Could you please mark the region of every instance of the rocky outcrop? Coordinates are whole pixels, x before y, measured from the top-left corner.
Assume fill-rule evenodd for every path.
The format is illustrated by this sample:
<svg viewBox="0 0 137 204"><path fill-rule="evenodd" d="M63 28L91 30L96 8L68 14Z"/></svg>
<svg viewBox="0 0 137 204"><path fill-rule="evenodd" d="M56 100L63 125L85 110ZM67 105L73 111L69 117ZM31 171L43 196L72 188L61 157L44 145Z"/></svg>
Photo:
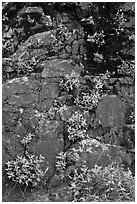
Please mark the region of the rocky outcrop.
<svg viewBox="0 0 137 204"><path fill-rule="evenodd" d="M71 61L72 64L80 64L83 59L86 50L85 49L84 32L81 26L77 23L70 20L68 14L61 14L63 15L58 14L52 21L50 16L45 16L42 11L43 10L36 7L27 7L27 11L23 9L19 11L16 15L20 18L26 19L27 23L29 21L27 16L32 14L35 19L38 15L40 19L45 17L45 23L40 22L42 26L47 26L40 32L39 28L35 30L35 32L31 34L32 30L31 26L26 29L30 29L30 33L27 39L23 42L17 43L16 50L12 51L8 51L11 52L10 56L6 50L7 55L3 58L3 78L4 80L8 78L13 78L18 75L18 76L34 72L42 72L44 64L48 63L50 59L51 60L55 60L62 59ZM7 40L7 34L9 37L9 41L12 40L12 35L19 32L19 29L14 33L15 28L10 28L10 30L5 30L4 34L3 39ZM25 32L25 24L21 24ZM20 35L18 35L18 41L20 41ZM54 22L58 21L58 23ZM23 35L27 35L26 33Z"/></svg>
<svg viewBox="0 0 137 204"><path fill-rule="evenodd" d="M69 162L74 164L75 162L75 167L73 168L77 168L79 167L86 162L86 164L90 170L91 169L95 167L95 165L96 165L104 167L107 166L113 162L118 161L121 166L123 162L127 162L129 166L131 163L131 158L129 154L128 154L124 151L118 146L117 145L105 144L95 139L85 139L83 141L72 146L72 149L68 150L67 154L67 158Z"/></svg>
<svg viewBox="0 0 137 204"><path fill-rule="evenodd" d="M54 100L58 98L60 93L59 84L60 79L66 75L64 74L70 74L74 70L79 72L81 71L81 67L71 65L69 61L65 60L61 60L53 60L46 63L45 62L42 74L32 75L29 77L16 78L7 82L3 86L3 144L5 152L4 163L6 160L6 156L9 160L9 156L14 159L18 155L23 155L23 149L20 142L26 134L30 133L34 133L35 137L29 146L29 151L39 155L43 155L45 158L46 165L50 165L48 166L50 173L49 172L50 177L54 172L54 166L56 162L56 156L64 149L63 128L63 122L67 116L69 114L67 108L64 113L60 110L57 111L54 107ZM54 117L51 116L51 109L55 109L58 114Z"/></svg>
<svg viewBox="0 0 137 204"><path fill-rule="evenodd" d="M16 29L14 26L9 29L5 21L3 36L3 43L8 40L11 49L6 50L7 43L3 49L3 77L4 81L8 79L3 85L3 165L5 165L6 161L13 159L18 155L23 155L24 151L20 141L29 133L33 133L35 136L29 145L29 151L34 154L43 155L45 158L45 168L48 168L46 179L50 178L54 174L55 170L56 157L64 148L63 121L66 121L71 114L70 107L63 109L54 107L54 102L55 100L59 101L60 90L59 87L59 82L66 74L70 74L73 70L79 74L84 68L81 63L84 53L84 32L78 23L73 23L65 13L61 15L58 13L54 19L49 15L45 15L42 8L35 6L24 8L21 3L19 11L14 3L12 4L18 19L15 23L20 23L20 28ZM4 8L4 12L9 5L7 4ZM35 22L31 21L33 17Z"/></svg>
<svg viewBox="0 0 137 204"><path fill-rule="evenodd" d="M97 108L97 112L96 112L98 116L97 115L100 125L101 123L103 127L115 127L122 126L124 121L125 107L124 103L123 103L121 99L115 95L110 95L108 96L103 96L100 101Z"/></svg>
<svg viewBox="0 0 137 204"><path fill-rule="evenodd" d="M97 34L97 43L104 43L103 38L99 41L98 33L93 28L98 22L90 16L87 20L89 5L85 6L82 14L76 11L71 13L63 11L63 6L56 9L57 5L55 4L35 2L19 3L12 2L3 4L3 56L2 65L3 73L2 104L3 156L3 170L7 161L13 160L18 156L24 155L24 147L21 142L24 137L31 133L33 136L27 147L28 152L35 155L42 155L45 159L42 168L47 171L44 178L50 188L50 198L44 193L40 197L38 192L27 200L40 201L67 201L72 199L72 195L69 191L67 183L62 183L59 173L56 167L57 157L61 151L66 154L67 164L65 171L67 175L71 174L71 170L79 167L86 162L88 168L91 169L97 165L105 167L118 160L120 165L125 164L126 168L134 165L134 152L128 153L135 147L134 116L134 77L109 77L106 83L99 81L98 86L100 91L95 93L100 95L93 97L96 102L92 110L82 105L82 98L86 99L84 104L88 104L90 93L94 90L94 78L98 79L98 72L104 73L106 66L112 72L120 58L111 59L110 53L117 52L118 46L118 42L111 42L112 38L107 36L105 52L103 60L103 54L101 61L94 61L94 55L101 56L101 54L95 53L97 45L91 35L93 33ZM80 137L72 142L68 136L67 127L67 122L75 111L79 111L85 119L86 129L84 133L87 138ZM61 81L65 80L65 76L69 76L73 71L72 80L76 73L79 83L75 88L75 79L73 85L65 83L71 88L65 87L61 87ZM81 104L76 103L76 96L81 93L85 97L81 98ZM4 185L6 186L7 182L4 170ZM79 4L78 8L79 12L82 4ZM86 17L81 22L82 15ZM90 45L93 40L93 46ZM89 105L93 102L91 99ZM95 12L91 5L91 9ZM127 148L127 152L123 147ZM105 35L102 32L101 36ZM134 53L127 53L130 55ZM79 87L80 91L76 89Z"/></svg>

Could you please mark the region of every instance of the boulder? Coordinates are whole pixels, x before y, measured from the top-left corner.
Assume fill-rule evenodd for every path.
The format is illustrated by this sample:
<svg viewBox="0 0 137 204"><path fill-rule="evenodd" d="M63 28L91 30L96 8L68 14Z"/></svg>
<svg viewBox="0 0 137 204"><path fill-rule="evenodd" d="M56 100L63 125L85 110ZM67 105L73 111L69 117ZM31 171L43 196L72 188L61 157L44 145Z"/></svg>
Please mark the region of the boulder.
<svg viewBox="0 0 137 204"><path fill-rule="evenodd" d="M55 80L51 80L47 78L42 79L38 76L31 75L30 77L24 77L11 80L7 82L3 85L3 147L3 166L6 161L13 159L18 155L24 155L24 149L21 144L21 140L29 133L34 133L35 137L28 145L28 150L33 153L38 155L42 154L45 158L45 168L50 168L47 174L47 178L53 174L54 174L54 167L58 153L63 150L64 146L63 133L63 123L59 120L49 120L46 113L52 106L53 101L57 96L58 98L59 90L58 84Z"/></svg>
<svg viewBox="0 0 137 204"><path fill-rule="evenodd" d="M91 139L85 139L79 143L75 144L72 149L68 150L67 157L70 162L73 163L75 162L75 165L78 167L85 163L85 160L89 169L91 169L95 167L95 165L101 166L104 167L108 166L108 165L117 160L119 163L120 166L125 160L128 164L129 166L131 163L131 158L129 154L128 154L118 146L116 145L105 144L100 142L95 139Z"/></svg>
<svg viewBox="0 0 137 204"><path fill-rule="evenodd" d="M40 139L36 142L31 143L29 149L35 154L41 155L45 157L45 166L49 167L48 168L48 170L46 174L46 178L52 177L55 171L56 156L61 152L59 151L63 151L64 147L63 132L63 123L55 120L44 120L39 130L39 135Z"/></svg>
<svg viewBox="0 0 137 204"><path fill-rule="evenodd" d="M71 74L71 73L73 70L78 73L80 73L84 68L81 64L81 66L76 65L78 66L73 66L72 64L72 60L66 60L58 59L54 59L56 60L52 60L47 62L40 63L42 64L40 65L44 67L42 74L43 77L63 77L67 74Z"/></svg>
<svg viewBox="0 0 137 204"><path fill-rule="evenodd" d="M40 97L41 101L42 101L48 98L53 99L57 98L60 92L59 87L59 83L54 83L56 82L49 80L51 79L45 79L42 84L40 95Z"/></svg>
<svg viewBox="0 0 137 204"><path fill-rule="evenodd" d="M98 120L102 125L104 127L111 127L122 126L124 121L125 107L125 106L123 102L118 96L114 95L105 95L104 97L103 95L98 105L96 113L98 118Z"/></svg>

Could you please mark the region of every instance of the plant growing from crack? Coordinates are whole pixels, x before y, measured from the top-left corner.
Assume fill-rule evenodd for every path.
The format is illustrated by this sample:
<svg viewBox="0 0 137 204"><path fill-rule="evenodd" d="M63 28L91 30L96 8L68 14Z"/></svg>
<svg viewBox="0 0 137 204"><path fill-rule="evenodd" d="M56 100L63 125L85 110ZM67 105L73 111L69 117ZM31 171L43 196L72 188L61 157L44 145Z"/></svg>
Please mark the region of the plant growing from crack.
<svg viewBox="0 0 137 204"><path fill-rule="evenodd" d="M29 186L27 185L35 186L39 183L44 176L47 170L47 168L44 172L41 168L41 164L42 165L45 159L42 155L35 155L31 153L29 153L27 146L35 135L31 133L28 133L21 141L21 143L24 148L24 154L23 156L19 156L19 155L13 160L8 161L6 164L7 168L5 169L7 173L9 179L10 179L14 182L22 185Z"/></svg>
<svg viewBox="0 0 137 204"><path fill-rule="evenodd" d="M74 71L72 71L70 75L68 74L65 75L65 78L60 81L60 88L65 90L69 92L70 90L71 92L74 88L78 88L80 84L80 79L79 81L80 75L78 74Z"/></svg>
<svg viewBox="0 0 137 204"><path fill-rule="evenodd" d="M87 125L86 120L83 115L83 114L77 111L75 111L69 119L68 118L67 125L68 137L70 141L74 141L78 139L82 139L86 137Z"/></svg>
<svg viewBox="0 0 137 204"><path fill-rule="evenodd" d="M33 186L36 186L44 176L45 175L43 171L41 169L41 163L45 162L44 161L44 157L41 155L39 156L31 154L26 155L28 156L18 156L13 160L9 161L6 163L7 167L5 170L7 171L8 178L15 182L16 183L27 186L30 184Z"/></svg>
<svg viewBox="0 0 137 204"><path fill-rule="evenodd" d="M101 98L101 97L103 94L103 87L106 82L110 76L110 73L108 72L104 73L106 74L101 74L97 76L96 76L92 79L91 80L90 76L85 76L89 78L92 86L93 87L91 91L91 89L88 89L88 91L84 91L80 88L82 88L82 86L79 86L79 90L77 96L74 101L74 105L75 104L81 107L82 109L87 110L92 110L97 107L98 103Z"/></svg>
<svg viewBox="0 0 137 204"><path fill-rule="evenodd" d="M57 170L60 174L60 178L62 179L66 176L65 175L64 173L67 165L66 157L67 159L67 154L68 153L64 152L61 151L56 158L57 158L56 167Z"/></svg>

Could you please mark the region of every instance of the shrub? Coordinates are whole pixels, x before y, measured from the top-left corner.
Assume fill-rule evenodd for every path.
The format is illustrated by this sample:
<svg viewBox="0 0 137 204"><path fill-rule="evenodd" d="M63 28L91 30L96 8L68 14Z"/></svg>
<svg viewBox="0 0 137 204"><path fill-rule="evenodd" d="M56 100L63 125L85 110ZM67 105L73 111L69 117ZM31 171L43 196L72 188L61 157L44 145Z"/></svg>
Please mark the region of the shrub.
<svg viewBox="0 0 137 204"><path fill-rule="evenodd" d="M28 149L28 145L35 136L36 135L30 132L20 141L24 149L24 155L22 156L18 156L13 160L7 162L6 164L7 168L5 169L7 172L8 178L17 183L27 186L30 184L33 186L36 186L44 176L47 170L47 168L44 172L41 168L41 166L45 159L42 155L39 156L31 154Z"/></svg>
<svg viewBox="0 0 137 204"><path fill-rule="evenodd" d="M97 52L98 53L94 53L94 59L93 60L98 63L102 63L103 59L103 55Z"/></svg>
<svg viewBox="0 0 137 204"><path fill-rule="evenodd" d="M74 169L74 174L70 183L70 187L69 188L72 193L73 197L73 202L79 202L104 201L134 201L134 179L131 174L130 170L126 171L121 167L119 167L115 164L112 164L104 168L97 166L96 165L94 169L89 170L86 166L87 165L83 164L80 169Z"/></svg>
<svg viewBox="0 0 137 204"><path fill-rule="evenodd" d="M121 60L121 64L117 67L118 69L118 74L120 74L124 76L133 77L134 79L135 75L135 61L133 60L129 60L131 61L127 60L123 61L125 60Z"/></svg>
<svg viewBox="0 0 137 204"><path fill-rule="evenodd" d="M61 89L63 89L69 92L70 91L71 91L75 88L79 87L80 81L79 80L79 76L80 78L79 74L74 71L72 71L70 75L66 74L64 79L60 81L60 85Z"/></svg>
<svg viewBox="0 0 137 204"><path fill-rule="evenodd" d="M28 186L30 183L32 186L36 186L41 179L44 175L44 173L41 169L41 163L45 162L44 161L44 157L40 155L41 156L31 155L28 154L27 156L18 156L13 160L9 161L6 163L7 167L5 170L7 171L8 178L17 183L22 184Z"/></svg>
<svg viewBox="0 0 137 204"><path fill-rule="evenodd" d="M99 92L94 90L94 91L89 92L91 93L83 93L82 91L81 96L77 96L77 97L74 102L75 104L79 106L83 109L87 110L91 110L95 107L96 107L100 98L100 96Z"/></svg>
<svg viewBox="0 0 137 204"><path fill-rule="evenodd" d="M81 138L85 138L87 129L87 125L86 120L83 115L83 114L77 111L75 111L73 115L72 114L71 118L68 119L67 124L67 130L69 134L68 136L69 140L74 141Z"/></svg>
<svg viewBox="0 0 137 204"><path fill-rule="evenodd" d="M101 32L95 32L94 35L88 35L87 40L88 41L92 43L94 43L98 45L99 48L100 46L105 44L104 37L105 37L104 32L104 31Z"/></svg>
<svg viewBox="0 0 137 204"><path fill-rule="evenodd" d="M31 140L34 136L35 138L35 135L31 133L29 133L21 140L21 144L24 146L25 146L30 143Z"/></svg>
<svg viewBox="0 0 137 204"><path fill-rule="evenodd" d="M83 86L81 85L79 88L79 90L76 98L74 102L75 104L79 106L83 109L88 110L92 110L97 107L98 103L101 98L101 97L103 94L103 87L106 82L110 76L110 74L108 71L105 74L101 74L97 76L93 76L95 77L93 79L92 77L87 75L86 77L91 83L92 89L89 88L87 93L87 90L86 92L82 90Z"/></svg>

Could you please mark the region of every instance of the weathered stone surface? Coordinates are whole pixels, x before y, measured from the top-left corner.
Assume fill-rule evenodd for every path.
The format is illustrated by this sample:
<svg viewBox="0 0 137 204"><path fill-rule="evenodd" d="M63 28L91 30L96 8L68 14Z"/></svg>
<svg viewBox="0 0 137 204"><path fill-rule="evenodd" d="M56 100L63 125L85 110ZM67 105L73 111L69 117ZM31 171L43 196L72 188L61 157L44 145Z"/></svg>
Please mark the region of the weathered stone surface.
<svg viewBox="0 0 137 204"><path fill-rule="evenodd" d="M83 50L84 49L79 50L79 46L81 45L81 48L84 44L84 39L80 39L79 41L75 40L75 34L72 34L70 31L71 38L69 35L69 38L73 41L73 47L70 46L70 42L65 42L65 40L69 41L68 40L66 35L66 39L62 40L64 41L64 45L58 38L58 35L56 30L49 30L51 31L40 32L42 33L37 33L31 36L23 43L19 46L17 51L11 56L14 60L17 59L26 59L26 53L27 55L28 56L35 57L35 58L40 60L41 62L41 58L43 55L43 59L48 57L48 55L52 55L53 56L52 52L54 52L54 56L62 50L59 56L59 58L69 58L69 56L70 56L77 53L78 54L84 55ZM69 55L66 53L70 53ZM68 30L65 31L68 32ZM66 45L66 50L65 48ZM71 53L72 50L72 54Z"/></svg>
<svg viewBox="0 0 137 204"><path fill-rule="evenodd" d="M2 165L3 169L5 169L5 165L7 161L11 160L12 158L7 152L7 148L6 150L3 144L2 146Z"/></svg>
<svg viewBox="0 0 137 204"><path fill-rule="evenodd" d="M20 142L20 140L19 136L14 134L8 133L3 133L3 138L2 142L3 146L3 151L4 155L3 162L5 165L4 161L5 162L9 159L13 159L18 155L23 155L23 148Z"/></svg>
<svg viewBox="0 0 137 204"><path fill-rule="evenodd" d="M63 135L63 129L62 122L57 121L53 120L54 121L46 120L45 120L40 128L39 132L40 138L37 142L37 143L30 144L30 148L33 153L38 155L40 154L45 157L45 166L48 166L48 170L46 174L46 176L47 178L53 175L55 170L56 157L59 153L59 152L63 150L64 146Z"/></svg>
<svg viewBox="0 0 137 204"><path fill-rule="evenodd" d="M2 120L4 128L8 128L10 133L10 131L11 131L15 128L15 124L16 125L18 120L20 116L19 117L19 113L17 109L13 111L9 111L8 108L7 108L3 110L3 115Z"/></svg>
<svg viewBox="0 0 137 204"><path fill-rule="evenodd" d="M35 190L31 192L31 193L28 197L26 201L27 202L51 202L50 198L48 193L44 193L46 192L42 189L38 190L39 189L35 189Z"/></svg>
<svg viewBox="0 0 137 204"><path fill-rule="evenodd" d="M31 81L27 78L29 77L24 77L22 78L18 78L11 80L3 85L3 100L6 100L8 96L9 99L9 101L11 96L11 104L13 100L14 105L15 103L16 105L16 100L18 104L18 100L22 100L22 104L23 103L23 99L25 104L25 100L26 98L26 102L29 102L29 100L33 101L36 100L37 89L39 88L38 85L37 81L35 85L35 81ZM20 98L22 97L26 97L22 99ZM29 94L29 96L28 100L27 97Z"/></svg>
<svg viewBox="0 0 137 204"><path fill-rule="evenodd" d="M101 99L101 100L98 105L97 110L98 119L103 126L104 127L110 127L121 126L123 124L124 118L125 106L121 99L118 96L114 95L109 95L107 96L103 96Z"/></svg>
<svg viewBox="0 0 137 204"><path fill-rule="evenodd" d="M126 102L127 103L131 105L131 104L134 105L135 99L135 87L133 86L127 86L123 85L121 88L121 92L120 93L123 98Z"/></svg>
<svg viewBox="0 0 137 204"><path fill-rule="evenodd" d="M11 3L5 3L3 14L3 68L3 81L5 81L3 87L3 124L2 128L3 132L3 169L5 169L5 164L8 160L12 160L18 155L24 155L24 149L20 142L28 133L34 133L35 136L28 145L29 152L36 154L42 154L45 158L43 169L48 168L46 178L49 182L52 181L50 188L60 186L51 190L50 195L37 189L27 201L37 201L41 202L58 201L71 201L72 196L67 186L61 185L62 181L55 173L55 169L56 157L60 151L67 151L67 165L71 165L67 168L68 173L72 167L72 169L79 167L85 160L90 170L96 165L106 166L120 157L122 161L130 165L134 160L126 153L122 150L122 146L130 151L134 149L135 145L134 118L134 109L129 110L128 105L134 107L135 96L134 85L134 77L113 78L113 75L108 79L103 90L104 93L112 93L117 95L103 96L95 112L84 113L88 129L87 133L90 138L82 141L82 144L78 141L74 144L68 139L66 131L66 122L71 116L73 111L79 107L73 106L75 98L73 91L71 96L59 89L59 82L66 74L70 74L73 70L81 75L102 72L106 66L106 62L110 71L117 71L117 63L120 63L120 58L113 55L121 52L125 58L121 58L126 61L126 55L129 54L129 67L123 67L127 76L134 76L134 60L130 60L134 55L134 47L128 50L125 49L126 43L122 43L123 48L119 47L118 42L112 40L110 35L110 42L103 45L102 49L106 48L104 63L96 66L92 58L95 51L92 46L92 42L88 42L90 34L96 33L96 22L92 18L87 19L88 11L84 4L76 4L76 16L73 15L69 10L73 4L40 3L36 2L18 3L13 2ZM17 194L22 197L20 189L13 190L9 184L9 189L3 194L7 195L6 201L19 201ZM134 44L134 33L132 36L132 31L131 24L134 28L134 17L123 24L128 33L128 37L132 39L132 44ZM85 83L81 82L82 87L86 84L92 89L90 82L85 80ZM80 23L76 18L77 14L79 18L86 17ZM94 44L101 43L100 39L97 40ZM124 9L125 12L133 10L132 9ZM84 61L85 67L79 65ZM70 155L71 147L75 148ZM8 186L7 181L3 183ZM56 106L54 101L58 101ZM7 180L7 175L5 175L5 180Z"/></svg>
<svg viewBox="0 0 137 204"><path fill-rule="evenodd" d="M65 184L63 184L59 187L53 188L50 192L50 196L52 201L55 202L71 202L72 198L72 194L70 190L69 191L69 187Z"/></svg>
<svg viewBox="0 0 137 204"><path fill-rule="evenodd" d="M55 174L53 175L55 176L53 176L50 184L52 188L53 187L60 186L61 184L61 179L59 175Z"/></svg>
<svg viewBox="0 0 137 204"><path fill-rule="evenodd" d="M44 60L48 53L50 53L50 51L54 45L55 44L57 43L56 35L56 31L55 30L53 31L48 31L40 33L37 33L29 37L25 42L21 43L21 44L18 48L18 50L10 57L14 60L12 61L18 61L15 63L19 63L19 60L31 60L32 61L33 57L36 60L41 60L43 59L38 59L43 57ZM26 64L30 62L25 61ZM26 55L28 56L27 59L26 59Z"/></svg>
<svg viewBox="0 0 137 204"><path fill-rule="evenodd" d="M67 45L66 48L67 52L71 52L72 49L71 46Z"/></svg>
<svg viewBox="0 0 137 204"><path fill-rule="evenodd" d="M77 41L75 42L73 42L73 47L72 52L73 54L77 54L78 53L79 45Z"/></svg>
<svg viewBox="0 0 137 204"><path fill-rule="evenodd" d="M44 67L44 69L42 73L42 76L45 77L63 77L67 74L70 74L72 71L73 70L76 72L80 73L83 69L85 67L81 66L80 67L78 66L72 66L71 63L72 65L72 60L67 60L55 59L57 60L53 60L45 63L44 62L40 65Z"/></svg>
<svg viewBox="0 0 137 204"><path fill-rule="evenodd" d="M24 27L20 29L20 35L27 34L28 38L24 41L20 43L18 41L18 37L14 34L17 39L13 41L12 37L10 35L10 43L14 45L17 40L17 51L10 55L11 56L7 60L3 61L3 71L5 79L8 77L13 78L15 72L15 75L19 75L23 73L25 74L35 72L42 72L42 68L41 64L45 63L45 60L62 59L71 59L78 60L80 64L82 57L85 53L84 49L85 43L84 36L84 32L80 25L73 24L67 15L62 19L62 15L57 17L58 21L62 21L57 23L58 29L51 29L52 25L54 27L52 23L51 16L47 16L43 13L43 9L39 7L28 7L20 10L18 15L22 18L22 17L26 19L23 21ZM28 15L32 15L34 19L33 20L37 22L36 25L32 26L31 19L27 19ZM77 32L73 32L73 27L77 27ZM13 30L10 29L9 35L13 34ZM14 66L10 64L12 59ZM78 57L72 55L76 55L77 53ZM15 51L15 45L13 48ZM55 75L59 75L56 73L55 71ZM61 22L61 27L59 26ZM12 47L10 45L10 50ZM28 25L28 29L26 25ZM73 46L71 45L73 42ZM21 37L24 38L24 36ZM12 50L9 51L12 52Z"/></svg>
<svg viewBox="0 0 137 204"><path fill-rule="evenodd" d="M59 83L55 83L50 80L46 79L48 80L45 80L43 81L41 90L40 97L42 101L45 99L49 98L54 99L58 97L60 91L59 88Z"/></svg>
<svg viewBox="0 0 137 204"><path fill-rule="evenodd" d="M108 127L103 127L101 126L94 129L95 130L90 130L89 133L91 138L96 139L101 142L105 143L106 144L111 144L120 146L121 145L121 141L123 136L122 129L123 131L123 126L113 127L115 128L110 127L112 128Z"/></svg>
<svg viewBox="0 0 137 204"><path fill-rule="evenodd" d="M41 102L40 107L41 111L48 112L46 111L50 111L49 110L53 105L53 99L49 98L45 99L45 100Z"/></svg>
<svg viewBox="0 0 137 204"><path fill-rule="evenodd" d="M54 166L56 161L56 157L60 151L64 149L63 132L63 127L61 121L51 120L47 119L46 113L53 104L54 98L58 97L59 91L58 84L56 80L52 80L45 78L43 81L41 77L32 75L31 77L24 77L16 79L11 80L3 85L3 150L4 154L3 161L3 165L9 159L14 159L18 155L23 155L24 151L21 141L27 134L33 132L36 136L29 145L29 151L32 151L33 153L42 154L45 158L45 167L50 169L47 174L47 178L54 173Z"/></svg>
<svg viewBox="0 0 137 204"><path fill-rule="evenodd" d="M65 59L69 58L69 54L62 54L58 57L61 59Z"/></svg>
<svg viewBox="0 0 137 204"><path fill-rule="evenodd" d="M75 149L69 150L68 151L68 160L75 162L76 167L77 166L79 166L82 164L86 161L86 163L89 169L91 169L95 167L95 165L101 166L103 167L107 166L113 162L114 161L118 160L120 165L125 161L130 165L131 163L131 158L129 154L128 154L118 146L114 145L106 144L100 142L95 139L86 139L82 141L81 144L77 144L72 147ZM76 155L78 154L79 156Z"/></svg>
<svg viewBox="0 0 137 204"><path fill-rule="evenodd" d="M41 15L39 16L44 15L42 8L38 7L26 7L28 8L24 8L19 11L18 15L24 17L22 16L27 16L27 14L31 14L32 13L36 15L37 14Z"/></svg>

